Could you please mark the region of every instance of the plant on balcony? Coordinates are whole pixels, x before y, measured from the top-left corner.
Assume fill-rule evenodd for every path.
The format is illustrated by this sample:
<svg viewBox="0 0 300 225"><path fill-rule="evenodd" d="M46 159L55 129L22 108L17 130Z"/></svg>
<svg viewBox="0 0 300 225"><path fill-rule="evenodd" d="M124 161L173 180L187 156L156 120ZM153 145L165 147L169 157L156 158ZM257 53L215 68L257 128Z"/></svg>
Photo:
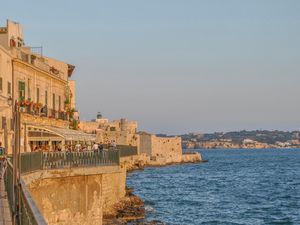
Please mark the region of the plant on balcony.
<svg viewBox="0 0 300 225"><path fill-rule="evenodd" d="M66 111L70 109L70 100L67 98L64 102L64 108Z"/></svg>
<svg viewBox="0 0 300 225"><path fill-rule="evenodd" d="M73 119L74 115L74 112L77 111L73 108L69 108L66 110L69 115L70 119Z"/></svg>
<svg viewBox="0 0 300 225"><path fill-rule="evenodd" d="M33 102L29 99L27 100L23 103L27 106L32 106L33 104Z"/></svg>

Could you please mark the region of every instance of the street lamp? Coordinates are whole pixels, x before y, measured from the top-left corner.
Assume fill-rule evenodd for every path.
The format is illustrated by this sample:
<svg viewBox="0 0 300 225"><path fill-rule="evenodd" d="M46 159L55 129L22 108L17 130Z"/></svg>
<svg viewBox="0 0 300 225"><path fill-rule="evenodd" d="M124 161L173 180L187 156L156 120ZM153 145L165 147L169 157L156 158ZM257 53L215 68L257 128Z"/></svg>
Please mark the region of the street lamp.
<svg viewBox="0 0 300 225"><path fill-rule="evenodd" d="M13 224L18 224L20 217L20 187L20 177L21 173L20 168L20 140L21 136L20 132L21 128L21 121L20 106L19 106L17 101L16 100L13 108L13 112L14 132L14 137L13 158L13 186L14 190L13 199L13 206L14 204L13 211ZM11 100L11 104L13 103L12 99L9 99L10 102Z"/></svg>

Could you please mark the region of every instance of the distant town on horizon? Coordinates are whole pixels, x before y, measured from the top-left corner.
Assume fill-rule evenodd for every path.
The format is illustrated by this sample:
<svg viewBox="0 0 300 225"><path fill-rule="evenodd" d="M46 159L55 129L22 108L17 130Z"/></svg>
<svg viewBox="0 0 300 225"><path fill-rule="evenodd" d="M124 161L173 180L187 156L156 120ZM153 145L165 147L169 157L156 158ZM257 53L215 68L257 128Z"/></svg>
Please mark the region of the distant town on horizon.
<svg viewBox="0 0 300 225"><path fill-rule="evenodd" d="M206 133L198 132L193 132L186 134L179 135L182 139L182 144L184 149L248 149L254 149L277 148L300 148L300 131L282 131L276 130L272 131L266 130L254 130L250 131L244 130L239 131L221 132ZM157 136L164 137L169 135L163 134L157 134Z"/></svg>

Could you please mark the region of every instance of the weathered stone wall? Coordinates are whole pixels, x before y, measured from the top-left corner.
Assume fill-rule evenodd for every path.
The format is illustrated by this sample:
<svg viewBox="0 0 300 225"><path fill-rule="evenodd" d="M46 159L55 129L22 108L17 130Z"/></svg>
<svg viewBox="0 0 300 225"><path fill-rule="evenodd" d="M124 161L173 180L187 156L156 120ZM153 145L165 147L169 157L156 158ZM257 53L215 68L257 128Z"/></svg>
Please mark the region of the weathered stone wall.
<svg viewBox="0 0 300 225"><path fill-rule="evenodd" d="M53 170L37 172L24 176L24 179L36 203L50 225L58 224L63 225L76 224L81 225L86 224L101 225L103 214L108 213L113 205L125 196L126 170L116 166L110 167L99 167L64 170Z"/></svg>
<svg viewBox="0 0 300 225"><path fill-rule="evenodd" d="M96 133L96 131L99 127L100 124L98 122L94 121L80 121L79 128L83 131L87 133Z"/></svg>
<svg viewBox="0 0 300 225"><path fill-rule="evenodd" d="M0 89L0 142L2 142L2 147L8 147L8 153L11 154L12 152L12 133L11 128L13 124L11 124L12 114L11 108L8 104L7 100L9 96L12 96L12 68L11 57L10 53L1 46L0 47L0 77L2 81L2 85ZM8 138L5 140L5 133L4 126L2 126L6 123L7 131ZM5 146L5 142L6 140L8 145L9 146Z"/></svg>
<svg viewBox="0 0 300 225"><path fill-rule="evenodd" d="M163 162L168 163L177 162L181 162L182 158L182 153L181 138L179 137L158 137L154 135L145 133L141 133L143 134L140 134L140 151L141 153L145 153L154 158Z"/></svg>
<svg viewBox="0 0 300 225"><path fill-rule="evenodd" d="M144 153L148 155L148 156L152 156L152 135L151 135L147 133L140 133L139 135L140 139L140 143L139 148L140 153Z"/></svg>
<svg viewBox="0 0 300 225"><path fill-rule="evenodd" d="M139 135L134 133L129 133L126 131L108 131L98 130L97 133L96 138L96 142L101 143L99 142L105 143L107 144L113 142L111 141L115 141L117 145L124 145L139 146L140 141L139 140Z"/></svg>

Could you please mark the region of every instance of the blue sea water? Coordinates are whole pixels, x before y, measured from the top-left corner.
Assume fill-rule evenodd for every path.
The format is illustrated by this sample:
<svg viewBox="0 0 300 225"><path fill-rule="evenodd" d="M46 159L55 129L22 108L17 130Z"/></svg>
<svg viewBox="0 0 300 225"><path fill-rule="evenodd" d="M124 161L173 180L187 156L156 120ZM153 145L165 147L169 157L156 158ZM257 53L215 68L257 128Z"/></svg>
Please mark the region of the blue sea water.
<svg viewBox="0 0 300 225"><path fill-rule="evenodd" d="M206 163L194 164L186 164L156 168L147 168L143 171L136 171L128 175L127 185L135 189L135 194L141 197L145 202L147 214L146 220L160 220L172 225L258 225L262 224L271 225L300 225L300 149L286 149L282 150L269 149L265 150L199 150L204 158L210 161Z"/></svg>

